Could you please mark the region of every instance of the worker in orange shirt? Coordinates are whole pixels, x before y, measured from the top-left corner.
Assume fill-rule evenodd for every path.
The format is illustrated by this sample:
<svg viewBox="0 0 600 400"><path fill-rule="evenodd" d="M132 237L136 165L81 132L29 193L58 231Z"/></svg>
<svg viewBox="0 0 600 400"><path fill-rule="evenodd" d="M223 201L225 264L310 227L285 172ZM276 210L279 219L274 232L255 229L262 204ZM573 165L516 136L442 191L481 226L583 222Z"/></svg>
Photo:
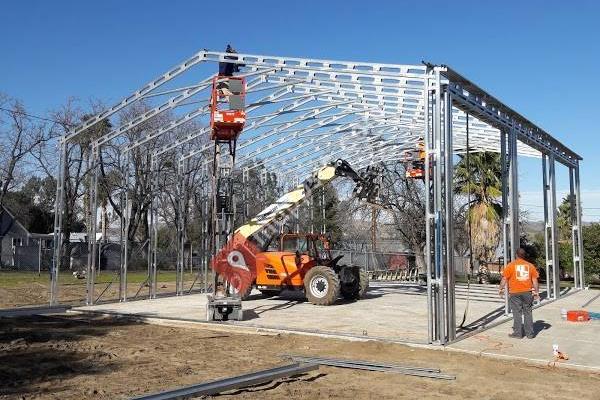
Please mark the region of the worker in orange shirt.
<svg viewBox="0 0 600 400"><path fill-rule="evenodd" d="M517 251L517 258L505 267L500 285L499 292L500 296L504 295L505 286L508 284L509 294L509 301L513 315L513 333L509 334L511 338L523 338L523 324L526 337L531 339L534 338L532 309L534 298L539 300L539 290L538 281L539 273L533 264L525 260L527 255L524 249L520 248Z"/></svg>

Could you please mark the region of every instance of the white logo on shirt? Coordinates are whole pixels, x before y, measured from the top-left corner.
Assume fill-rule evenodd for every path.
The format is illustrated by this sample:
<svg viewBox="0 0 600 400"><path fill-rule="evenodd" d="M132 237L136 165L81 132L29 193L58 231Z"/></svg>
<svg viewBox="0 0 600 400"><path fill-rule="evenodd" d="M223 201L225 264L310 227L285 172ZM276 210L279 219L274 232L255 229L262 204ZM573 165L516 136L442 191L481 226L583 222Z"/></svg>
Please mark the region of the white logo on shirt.
<svg viewBox="0 0 600 400"><path fill-rule="evenodd" d="M517 265L515 266L516 274L516 279L519 281L525 281L529 280L529 267L526 265Z"/></svg>

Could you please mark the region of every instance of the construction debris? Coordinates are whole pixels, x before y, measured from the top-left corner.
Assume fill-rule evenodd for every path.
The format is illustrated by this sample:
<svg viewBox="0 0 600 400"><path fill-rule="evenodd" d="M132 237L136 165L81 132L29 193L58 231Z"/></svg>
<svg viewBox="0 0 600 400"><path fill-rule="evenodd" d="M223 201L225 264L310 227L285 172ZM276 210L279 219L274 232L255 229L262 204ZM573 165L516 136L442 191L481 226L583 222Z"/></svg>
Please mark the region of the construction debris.
<svg viewBox="0 0 600 400"><path fill-rule="evenodd" d="M581 306L583 308L585 308L597 299L600 298L600 293L596 295L591 299Z"/></svg>
<svg viewBox="0 0 600 400"><path fill-rule="evenodd" d="M440 370L436 368L426 368L396 364L382 363L358 360L350 360L329 358L311 357L296 355L282 355L282 357L290 359L295 362L302 362L320 365L355 369L396 373L406 375L437 379L453 380L457 378L452 375L442 374Z"/></svg>
<svg viewBox="0 0 600 400"><path fill-rule="evenodd" d="M131 400L168 400L188 398L190 396L211 395L230 390L269 382L278 379L302 374L319 369L318 365L314 364L305 364L295 363L274 368L209 382L182 387L172 390L136 397Z"/></svg>

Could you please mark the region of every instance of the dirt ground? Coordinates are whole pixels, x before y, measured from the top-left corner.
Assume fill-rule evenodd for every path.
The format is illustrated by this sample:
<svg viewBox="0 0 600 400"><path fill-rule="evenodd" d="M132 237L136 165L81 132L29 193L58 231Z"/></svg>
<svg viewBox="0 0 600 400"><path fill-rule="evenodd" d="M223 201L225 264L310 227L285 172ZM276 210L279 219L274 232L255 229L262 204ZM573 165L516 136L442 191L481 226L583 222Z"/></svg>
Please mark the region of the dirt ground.
<svg viewBox="0 0 600 400"><path fill-rule="evenodd" d="M49 302L49 282L43 279L18 282L11 285L5 285L2 280L4 276L0 275L0 309L5 309L17 307L47 305ZM59 285L59 299L62 304L84 304L86 295L86 285L85 280L77 280ZM115 301L119 296L119 284L116 280L111 284L104 282L95 284L95 297L101 301ZM127 291L130 299L137 295L137 299L147 298L149 290L147 284L140 289L141 282L129 282ZM157 283L157 295L175 293L176 287L173 274L173 279L168 281L159 280ZM203 281L184 280L184 290L188 290L192 285L196 291L204 287Z"/></svg>
<svg viewBox="0 0 600 400"><path fill-rule="evenodd" d="M468 399L538 399L563 399L567 398L598 399L599 374L546 367L529 366L521 362L507 362L452 352L410 348L402 345L373 342L355 342L297 335L249 334L215 331L202 327L180 328L144 324L102 317L61 315L17 318L0 318L0 399L119 399L273 367L283 363L280 354L290 353L383 361L442 368L443 372L456 375L457 381L434 380L387 373L349 370L325 367L306 375L281 380L260 386L228 392L217 397L243 399L429 399L445 398Z"/></svg>

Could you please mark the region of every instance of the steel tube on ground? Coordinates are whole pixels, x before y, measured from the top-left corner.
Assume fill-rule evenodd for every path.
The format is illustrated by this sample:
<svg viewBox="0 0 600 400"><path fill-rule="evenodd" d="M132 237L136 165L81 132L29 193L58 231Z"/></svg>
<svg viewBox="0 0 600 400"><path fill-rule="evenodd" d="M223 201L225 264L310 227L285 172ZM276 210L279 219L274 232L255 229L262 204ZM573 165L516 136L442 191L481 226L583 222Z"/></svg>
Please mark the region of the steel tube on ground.
<svg viewBox="0 0 600 400"><path fill-rule="evenodd" d="M383 372L390 372L405 375L431 378L435 379L454 380L457 378L452 375L430 372L387 367L367 365L357 364L332 360L315 360L309 359L313 362L320 365L336 367Z"/></svg>
<svg viewBox="0 0 600 400"><path fill-rule="evenodd" d="M144 395L132 398L132 400L162 400L183 399L191 396L210 395L233 389L255 385L268 382L285 377L303 374L318 369L318 365L312 364L299 364L298 363L288 365L223 379L194 385L187 386L172 390L148 395Z"/></svg>
<svg viewBox="0 0 600 400"><path fill-rule="evenodd" d="M416 371L429 372L439 373L442 371L437 368L419 367L399 364L389 363L384 363L360 360L353 360L341 359L329 358L294 355L283 355L281 356L286 357L303 362L324 361L344 362L345 363L366 366L372 366L385 368L398 369L412 370Z"/></svg>

